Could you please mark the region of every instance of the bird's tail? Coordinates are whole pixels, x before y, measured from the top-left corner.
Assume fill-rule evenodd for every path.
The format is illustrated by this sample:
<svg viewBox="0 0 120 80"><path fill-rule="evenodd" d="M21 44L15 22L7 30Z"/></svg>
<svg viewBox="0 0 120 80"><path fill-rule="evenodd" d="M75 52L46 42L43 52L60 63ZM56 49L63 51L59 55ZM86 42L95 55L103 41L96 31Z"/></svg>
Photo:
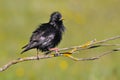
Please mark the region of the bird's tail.
<svg viewBox="0 0 120 80"><path fill-rule="evenodd" d="M22 49L25 49L19 54L22 54L27 51L29 50L28 45L28 44L22 47Z"/></svg>
<svg viewBox="0 0 120 80"><path fill-rule="evenodd" d="M27 43L26 45L22 47L22 49L26 48L28 45Z"/></svg>
<svg viewBox="0 0 120 80"><path fill-rule="evenodd" d="M30 42L30 43L22 47L22 49L25 49L20 53L22 54L27 51L34 48L38 45L36 42Z"/></svg>
<svg viewBox="0 0 120 80"><path fill-rule="evenodd" d="M22 54L27 51L28 51L28 49L24 49L20 54Z"/></svg>

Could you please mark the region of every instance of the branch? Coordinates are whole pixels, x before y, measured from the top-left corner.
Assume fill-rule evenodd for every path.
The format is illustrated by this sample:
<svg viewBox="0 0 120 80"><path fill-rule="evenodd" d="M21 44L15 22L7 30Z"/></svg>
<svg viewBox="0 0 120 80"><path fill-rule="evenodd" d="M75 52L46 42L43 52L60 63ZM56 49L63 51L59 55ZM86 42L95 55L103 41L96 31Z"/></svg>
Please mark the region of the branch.
<svg viewBox="0 0 120 80"><path fill-rule="evenodd" d="M120 46L120 44L106 44L108 45L102 43L104 43L112 40L119 39L120 37L120 36L116 36L114 37L108 38L103 40L97 41L96 40L96 39L93 40L87 43L91 43L87 45L86 49L90 48L90 47L94 47L94 45L98 44L100 44L96 46L106 46L104 45L108 46L106 45L111 46ZM63 48L59 50L61 51L70 50L71 49L78 48L79 50L84 49L86 48L83 48L83 45L79 45L81 46L74 46L67 48Z"/></svg>
<svg viewBox="0 0 120 80"><path fill-rule="evenodd" d="M48 55L39 55L37 56L33 56L29 57L19 58L15 60L13 60L7 63L7 64L0 68L0 72L1 72L7 69L11 66L18 63L26 61L35 60L45 59L48 58L52 58L54 56Z"/></svg>
<svg viewBox="0 0 120 80"><path fill-rule="evenodd" d="M94 57L86 58L75 58L72 56L70 56L72 54L76 52L77 51L88 49L97 48L97 47L106 46L120 46L120 44L101 44L106 42L112 40L114 40L120 38L120 36L115 36L117 37L113 37L99 41L93 40L83 45L70 47L68 48L63 48L58 50L61 52L50 55L41 55L28 57L20 58L13 60L9 62L0 68L0 72L7 70L9 67L15 64L26 61L37 60L45 59L61 56L66 56L66 54L68 55L69 53L69 56L66 57L68 57L74 60L82 61L91 60L95 60L101 58L101 57L114 52L119 51L120 51L120 48L115 49L102 53L101 54ZM66 51L69 50L71 51Z"/></svg>
<svg viewBox="0 0 120 80"><path fill-rule="evenodd" d="M77 61L88 61L88 60L96 60L96 59L100 59L102 57L106 55L110 54L117 51L120 51L120 48L118 48L109 51L101 53L98 55L93 57L89 57L89 58L77 58L75 59L75 58L71 57L71 59L75 60L76 61L77 60ZM70 57L69 58L70 58Z"/></svg>

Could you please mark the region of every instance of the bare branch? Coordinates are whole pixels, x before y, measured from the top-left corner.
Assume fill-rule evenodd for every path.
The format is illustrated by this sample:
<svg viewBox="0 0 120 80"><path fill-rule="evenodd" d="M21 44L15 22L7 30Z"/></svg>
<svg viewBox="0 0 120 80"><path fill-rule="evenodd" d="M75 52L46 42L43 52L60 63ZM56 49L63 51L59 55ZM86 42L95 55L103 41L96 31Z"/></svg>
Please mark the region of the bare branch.
<svg viewBox="0 0 120 80"><path fill-rule="evenodd" d="M101 53L98 55L93 57L85 58L75 58L77 59L71 58L72 59L76 61L83 61L94 60L98 59L104 56L112 53L118 51L120 51L120 48L118 48L105 52ZM70 58L70 57L69 56L69 58Z"/></svg>
<svg viewBox="0 0 120 80"><path fill-rule="evenodd" d="M13 60L9 62L0 68L0 72L7 70L9 67L15 64L26 61L37 60L45 59L61 56L65 56L70 58L74 60L81 61L95 60L101 58L101 57L114 52L119 51L120 51L120 48L114 49L113 50L102 53L101 54L96 56L97 57L83 58L75 58L72 56L70 55L76 52L77 51L82 50L95 48L103 46L120 46L120 44L102 44L100 43L104 43L108 41L113 40L120 38L120 36L115 36L117 37L114 37L106 39L99 41L93 40L85 44L78 46L74 46L72 47L59 49L60 53L59 51L59 54L57 53L50 55L40 55L37 57L38 56L33 56L29 57L19 58L15 60ZM68 51L69 50L71 51Z"/></svg>
<svg viewBox="0 0 120 80"><path fill-rule="evenodd" d="M7 63L7 64L0 68L0 72L4 71L5 70L11 66L18 63L26 61L34 60L38 60L42 59L51 58L54 56L50 55L40 55L38 56L33 56L29 57L19 58L15 60L13 60Z"/></svg>
<svg viewBox="0 0 120 80"><path fill-rule="evenodd" d="M103 43L113 40L118 39L120 38L120 36L116 36L114 37L108 38L100 41L96 41L96 39L91 41L90 42L90 43L86 48L90 47L91 45L91 47L97 44L101 45L102 46L106 46L104 45L108 46L106 45L113 46L120 46L120 44L106 44L108 45L104 44L100 44ZM62 51L73 49L76 48L83 49L83 46L81 45L79 46L74 46L67 48L63 48L59 50ZM84 47L84 49L85 49L85 48Z"/></svg>

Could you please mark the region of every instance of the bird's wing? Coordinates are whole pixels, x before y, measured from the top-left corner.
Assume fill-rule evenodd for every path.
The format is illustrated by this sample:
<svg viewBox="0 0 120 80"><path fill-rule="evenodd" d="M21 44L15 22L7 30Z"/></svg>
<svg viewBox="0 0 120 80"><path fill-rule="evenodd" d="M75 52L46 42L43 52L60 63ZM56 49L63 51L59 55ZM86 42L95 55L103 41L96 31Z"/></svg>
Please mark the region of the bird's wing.
<svg viewBox="0 0 120 80"><path fill-rule="evenodd" d="M54 30L50 31L49 27L50 29L50 26L44 26L44 24L42 25L35 30L32 35L30 39L30 43L33 43L31 44L35 43L37 44L33 44L35 45L33 47L41 45L39 46L46 46L52 44L50 42L54 39L55 35L55 31Z"/></svg>
<svg viewBox="0 0 120 80"><path fill-rule="evenodd" d="M54 46L50 44L52 44L52 39L53 41L55 36L55 32L53 29L51 32L48 26L41 26L35 30L32 35L29 42L24 48L25 48L23 52L22 53L30 49L39 47L39 46L41 47Z"/></svg>
<svg viewBox="0 0 120 80"><path fill-rule="evenodd" d="M38 42L37 40L40 38L38 37L41 37L45 32L44 31L44 27L45 26L41 25L34 31L33 30L32 37L31 35L29 43L22 47L23 48L21 49L30 47L31 44Z"/></svg>
<svg viewBox="0 0 120 80"><path fill-rule="evenodd" d="M42 38L42 35L46 32L43 31L39 31L41 32L34 32L31 37L30 40L30 42L37 41L38 41L41 36Z"/></svg>
<svg viewBox="0 0 120 80"><path fill-rule="evenodd" d="M45 25L47 24L41 24L35 31L34 30L30 39L30 43L32 41L40 40L38 39L45 34L48 30L47 28L49 27Z"/></svg>
<svg viewBox="0 0 120 80"><path fill-rule="evenodd" d="M40 43L38 43L42 45L40 46L46 46L51 45L53 40L54 40L55 34L53 33L49 33L51 34L46 34L46 36L42 36L39 41ZM41 43L41 42L42 42L43 43Z"/></svg>

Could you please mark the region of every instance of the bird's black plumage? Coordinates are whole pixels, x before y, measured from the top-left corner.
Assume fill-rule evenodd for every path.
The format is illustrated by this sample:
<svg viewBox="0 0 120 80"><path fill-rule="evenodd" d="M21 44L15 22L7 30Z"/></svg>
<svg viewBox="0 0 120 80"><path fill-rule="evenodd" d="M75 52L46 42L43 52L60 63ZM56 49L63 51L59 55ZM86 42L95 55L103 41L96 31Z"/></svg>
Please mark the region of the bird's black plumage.
<svg viewBox="0 0 120 80"><path fill-rule="evenodd" d="M50 17L50 19L48 23L44 23L39 26L32 34L32 35L28 44L23 47L25 49L20 53L23 53L31 49L37 48L36 49L41 51L44 52L49 51L49 49L56 47L60 42L62 38L62 35L65 30L65 28L63 24L62 17L61 13L57 12L53 12Z"/></svg>

